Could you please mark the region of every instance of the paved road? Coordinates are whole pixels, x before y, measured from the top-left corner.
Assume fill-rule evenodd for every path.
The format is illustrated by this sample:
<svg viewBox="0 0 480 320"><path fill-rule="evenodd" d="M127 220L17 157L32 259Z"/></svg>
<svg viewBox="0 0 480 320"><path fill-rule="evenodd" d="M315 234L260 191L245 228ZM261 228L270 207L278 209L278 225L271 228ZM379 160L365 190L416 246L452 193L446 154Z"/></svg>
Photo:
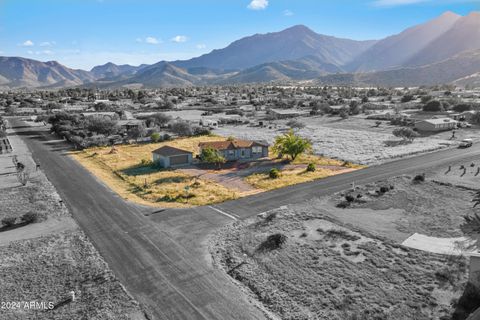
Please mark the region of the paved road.
<svg viewBox="0 0 480 320"><path fill-rule="evenodd" d="M396 161L358 171L264 193L217 205L183 210L159 210L137 206L126 202L103 185L72 159L65 154L66 147L63 142L55 143L54 138L44 131L33 128L18 129L35 158L57 189L75 218L123 284L148 311L152 319L260 319L264 316L257 308L253 307L224 274L214 269L209 262L206 248L208 235L218 228L236 219L242 219L284 205L297 203L345 189L353 183L362 184L405 173L418 173L444 167L451 163L462 161L467 164L480 159L480 144L466 150L452 149ZM21 122L13 121L13 125L20 126Z"/></svg>

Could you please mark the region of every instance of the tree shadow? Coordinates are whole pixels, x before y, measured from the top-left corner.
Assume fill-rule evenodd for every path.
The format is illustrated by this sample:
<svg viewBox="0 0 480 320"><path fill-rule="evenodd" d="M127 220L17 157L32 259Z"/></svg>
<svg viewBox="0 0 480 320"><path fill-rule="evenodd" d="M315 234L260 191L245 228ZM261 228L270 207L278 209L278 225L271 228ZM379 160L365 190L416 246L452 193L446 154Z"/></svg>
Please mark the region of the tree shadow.
<svg viewBox="0 0 480 320"><path fill-rule="evenodd" d="M452 315L451 320L464 320L468 318L472 313L480 307L480 292L479 288L472 283L468 282L462 295L459 299L455 306L455 309Z"/></svg>
<svg viewBox="0 0 480 320"><path fill-rule="evenodd" d="M161 171L162 170L153 165L147 165L145 166L135 166L122 170L121 172L129 176L133 176L146 175L154 173Z"/></svg>
<svg viewBox="0 0 480 320"><path fill-rule="evenodd" d="M404 140L388 140L384 142L384 143L386 147L394 147L398 146L407 145L412 143L412 141Z"/></svg>

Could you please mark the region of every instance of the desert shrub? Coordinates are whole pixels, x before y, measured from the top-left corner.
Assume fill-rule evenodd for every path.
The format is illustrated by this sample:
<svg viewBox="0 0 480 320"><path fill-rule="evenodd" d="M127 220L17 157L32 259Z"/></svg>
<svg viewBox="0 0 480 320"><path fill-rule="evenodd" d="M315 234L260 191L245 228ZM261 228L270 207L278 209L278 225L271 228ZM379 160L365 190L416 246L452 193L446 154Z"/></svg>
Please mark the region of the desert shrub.
<svg viewBox="0 0 480 320"><path fill-rule="evenodd" d="M286 125L293 129L300 129L305 127L305 124L297 120L294 119L287 122Z"/></svg>
<svg viewBox="0 0 480 320"><path fill-rule="evenodd" d="M272 212L270 213L265 217L265 221L268 222L274 221L272 220L275 219L277 215L276 212Z"/></svg>
<svg viewBox="0 0 480 320"><path fill-rule="evenodd" d="M142 159L140 163L141 166L149 166L153 165L153 164L152 160L144 159Z"/></svg>
<svg viewBox="0 0 480 320"><path fill-rule="evenodd" d="M346 110L342 110L339 112L339 116L343 119L345 119L349 118L349 115L347 111Z"/></svg>
<svg viewBox="0 0 480 320"><path fill-rule="evenodd" d="M309 163L307 166L306 171L308 172L312 172L316 171L316 167L314 163Z"/></svg>
<svg viewBox="0 0 480 320"><path fill-rule="evenodd" d="M422 174L418 174L413 178L413 182L417 183L424 182L425 180L425 175L424 173Z"/></svg>
<svg viewBox="0 0 480 320"><path fill-rule="evenodd" d="M412 101L414 98L414 96L409 94L405 94L401 99L401 102L404 103Z"/></svg>
<svg viewBox="0 0 480 320"><path fill-rule="evenodd" d="M385 186L381 186L379 190L381 194L382 193L387 193L390 189L389 187Z"/></svg>
<svg viewBox="0 0 480 320"><path fill-rule="evenodd" d="M279 178L280 174L280 171L276 168L271 168L269 172L269 176L271 179L275 179Z"/></svg>
<svg viewBox="0 0 480 320"><path fill-rule="evenodd" d="M29 211L31 212L28 212L23 215L22 214L21 220L26 223L33 223L38 221L39 217L39 215L37 213L33 212Z"/></svg>
<svg viewBox="0 0 480 320"><path fill-rule="evenodd" d="M14 217L6 217L1 220L2 225L6 227L10 227L14 225L16 221L16 218Z"/></svg>
<svg viewBox="0 0 480 320"><path fill-rule="evenodd" d="M353 195L349 194L345 195L345 200L350 203L355 201L355 197Z"/></svg>
<svg viewBox="0 0 480 320"><path fill-rule="evenodd" d="M344 230L340 229L331 229L326 232L326 236L330 238L337 239L344 239L350 241L356 241L362 238L354 234L350 234L350 233Z"/></svg>
<svg viewBox="0 0 480 320"><path fill-rule="evenodd" d="M399 137L406 141L413 141L417 136L418 138L418 133L416 133L413 129L406 127L402 128L398 128L396 129L392 132L394 136Z"/></svg>
<svg viewBox="0 0 480 320"><path fill-rule="evenodd" d="M286 235L280 233L276 233L267 237L267 239L261 243L258 247L257 251L272 251L281 248L283 245L287 240L287 236L284 236Z"/></svg>
<svg viewBox="0 0 480 320"><path fill-rule="evenodd" d="M345 209L350 206L350 202L346 201L343 201L339 203L335 206L338 208Z"/></svg>
<svg viewBox="0 0 480 320"><path fill-rule="evenodd" d="M196 125L193 129L193 133L195 136L210 135L211 132L210 131L208 128L197 126Z"/></svg>

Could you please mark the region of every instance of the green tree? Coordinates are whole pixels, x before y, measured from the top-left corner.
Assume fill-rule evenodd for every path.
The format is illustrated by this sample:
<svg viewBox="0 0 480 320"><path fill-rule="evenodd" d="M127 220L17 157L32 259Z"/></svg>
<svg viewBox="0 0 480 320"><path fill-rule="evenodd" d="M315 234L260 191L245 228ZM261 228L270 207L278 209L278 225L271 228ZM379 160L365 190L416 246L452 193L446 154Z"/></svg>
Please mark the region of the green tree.
<svg viewBox="0 0 480 320"><path fill-rule="evenodd" d="M288 133L275 137L275 142L272 150L280 156L286 155L290 156L292 162L301 154L312 150L312 146L309 140L295 134L292 128Z"/></svg>
<svg viewBox="0 0 480 320"><path fill-rule="evenodd" d="M155 143L160 141L161 139L161 135L159 133L155 132L150 135L151 141Z"/></svg>
<svg viewBox="0 0 480 320"><path fill-rule="evenodd" d="M202 149L200 156L201 161L205 163L215 164L219 166L219 167L226 162L226 159L221 155L217 149L211 147L207 147L207 148Z"/></svg>

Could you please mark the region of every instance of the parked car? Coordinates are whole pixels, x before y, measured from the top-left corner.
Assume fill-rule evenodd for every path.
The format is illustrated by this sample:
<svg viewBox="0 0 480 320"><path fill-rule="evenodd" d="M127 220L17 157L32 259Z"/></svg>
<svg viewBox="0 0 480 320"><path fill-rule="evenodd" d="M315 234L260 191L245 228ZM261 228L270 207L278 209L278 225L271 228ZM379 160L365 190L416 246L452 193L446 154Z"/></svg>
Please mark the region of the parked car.
<svg viewBox="0 0 480 320"><path fill-rule="evenodd" d="M472 146L473 144L473 140L471 139L463 139L460 143L459 147L462 148L467 148Z"/></svg>

